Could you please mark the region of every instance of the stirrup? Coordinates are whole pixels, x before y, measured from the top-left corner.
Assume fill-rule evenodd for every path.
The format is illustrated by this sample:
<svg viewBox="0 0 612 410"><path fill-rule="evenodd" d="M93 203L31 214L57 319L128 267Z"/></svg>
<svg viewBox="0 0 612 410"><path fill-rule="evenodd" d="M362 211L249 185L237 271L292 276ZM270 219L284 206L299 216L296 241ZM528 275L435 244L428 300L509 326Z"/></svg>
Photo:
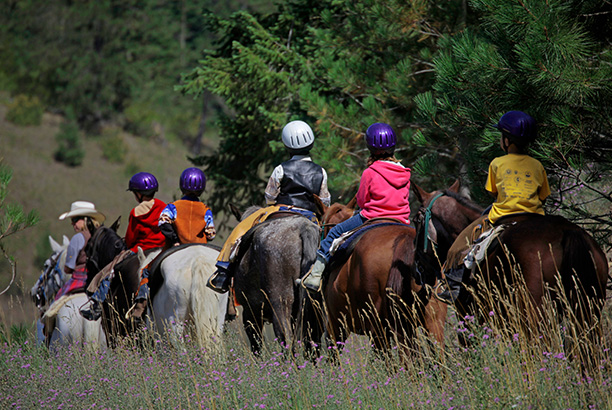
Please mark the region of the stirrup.
<svg viewBox="0 0 612 410"><path fill-rule="evenodd" d="M229 277L228 272L223 270L219 269L207 280L206 286L212 290L218 293L223 294L229 291L231 283L231 277ZM224 274L223 283L214 283L219 282L220 278L219 278L222 273Z"/></svg>

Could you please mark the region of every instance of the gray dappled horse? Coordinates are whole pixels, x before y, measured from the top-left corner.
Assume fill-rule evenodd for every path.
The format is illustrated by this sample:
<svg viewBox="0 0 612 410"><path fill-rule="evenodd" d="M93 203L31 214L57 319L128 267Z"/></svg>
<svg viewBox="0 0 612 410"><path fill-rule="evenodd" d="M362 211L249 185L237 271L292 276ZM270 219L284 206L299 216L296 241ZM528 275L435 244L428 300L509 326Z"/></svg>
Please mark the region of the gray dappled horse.
<svg viewBox="0 0 612 410"><path fill-rule="evenodd" d="M302 277L314 262L319 244L320 232L319 226L303 216L296 214L278 218L272 217L254 226L242 238L239 252L234 262L234 289L237 301L243 306L243 322L253 353L258 354L262 347L262 333L264 322L271 322L277 339L282 344L292 343L297 318L300 307L300 288L295 281ZM241 217L246 217L258 208L250 207Z"/></svg>

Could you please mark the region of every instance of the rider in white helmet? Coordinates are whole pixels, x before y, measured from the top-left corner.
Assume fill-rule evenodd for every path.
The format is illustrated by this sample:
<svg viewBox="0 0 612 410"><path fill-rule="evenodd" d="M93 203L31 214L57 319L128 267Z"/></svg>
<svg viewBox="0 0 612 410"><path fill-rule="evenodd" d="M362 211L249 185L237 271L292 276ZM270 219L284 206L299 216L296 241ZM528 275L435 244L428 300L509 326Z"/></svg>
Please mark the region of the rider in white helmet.
<svg viewBox="0 0 612 410"><path fill-rule="evenodd" d="M315 219L316 208L313 195L317 194L325 206L329 206L331 198L327 185L327 173L322 167L314 163L309 155L314 143L314 135L310 126L303 121L298 120L287 123L282 131L282 140L291 158L276 167L270 177L265 192L265 198L268 206L259 210L243 220L236 226L225 242L216 263L217 270L209 280L207 286L220 293L228 292L231 283L232 273L230 268L233 251L237 242L250 228L266 219L268 215L279 210L290 210Z"/></svg>

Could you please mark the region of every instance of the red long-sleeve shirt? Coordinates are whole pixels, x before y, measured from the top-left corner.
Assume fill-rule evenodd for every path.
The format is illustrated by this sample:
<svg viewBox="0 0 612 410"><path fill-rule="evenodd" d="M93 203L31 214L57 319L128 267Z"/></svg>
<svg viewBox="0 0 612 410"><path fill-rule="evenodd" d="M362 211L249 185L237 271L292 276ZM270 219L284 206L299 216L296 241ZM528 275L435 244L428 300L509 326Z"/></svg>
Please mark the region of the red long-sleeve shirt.
<svg viewBox="0 0 612 410"><path fill-rule="evenodd" d="M151 201L143 202L130 211L129 221L125 237L125 241L128 248L136 253L139 246L143 251L149 249L154 248L163 247L166 239L158 226L159 217L166 204L162 201L158 199L154 199Z"/></svg>

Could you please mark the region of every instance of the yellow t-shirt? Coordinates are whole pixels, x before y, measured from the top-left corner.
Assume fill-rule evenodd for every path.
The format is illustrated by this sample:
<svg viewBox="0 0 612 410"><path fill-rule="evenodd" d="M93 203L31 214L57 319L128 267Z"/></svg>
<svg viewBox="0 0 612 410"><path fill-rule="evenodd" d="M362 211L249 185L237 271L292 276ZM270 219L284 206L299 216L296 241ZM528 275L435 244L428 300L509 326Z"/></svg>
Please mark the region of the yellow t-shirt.
<svg viewBox="0 0 612 410"><path fill-rule="evenodd" d="M500 217L516 213L536 213L544 215L544 211L542 201L550 195L550 190L545 170L539 161L527 155L517 154L510 154L494 159L489 166L489 171L485 189L497 195L497 199L493 204L489 214L489 220L494 224Z"/></svg>

